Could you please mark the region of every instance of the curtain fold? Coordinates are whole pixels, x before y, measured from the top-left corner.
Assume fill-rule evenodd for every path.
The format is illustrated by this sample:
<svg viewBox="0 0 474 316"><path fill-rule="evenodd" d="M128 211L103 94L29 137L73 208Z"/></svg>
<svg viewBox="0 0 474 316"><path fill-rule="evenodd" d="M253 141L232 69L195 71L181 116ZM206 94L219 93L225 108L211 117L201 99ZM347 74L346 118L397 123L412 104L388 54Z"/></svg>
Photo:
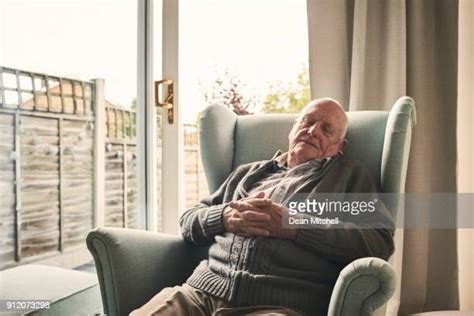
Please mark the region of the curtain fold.
<svg viewBox="0 0 474 316"><path fill-rule="evenodd" d="M388 110L401 95L408 95L414 98L417 109L418 125L414 128L406 185L406 192L456 193L457 144L458 60L459 4L457 0L395 0L389 1L367 0L307 0L309 48L309 67L312 99L329 96L339 100L347 110ZM388 313L406 315L419 312L439 310L454 310L459 308L457 236L456 229L397 229L396 240L397 249L393 262L398 273L399 288L387 308ZM456 205L452 205L453 219L456 220Z"/></svg>

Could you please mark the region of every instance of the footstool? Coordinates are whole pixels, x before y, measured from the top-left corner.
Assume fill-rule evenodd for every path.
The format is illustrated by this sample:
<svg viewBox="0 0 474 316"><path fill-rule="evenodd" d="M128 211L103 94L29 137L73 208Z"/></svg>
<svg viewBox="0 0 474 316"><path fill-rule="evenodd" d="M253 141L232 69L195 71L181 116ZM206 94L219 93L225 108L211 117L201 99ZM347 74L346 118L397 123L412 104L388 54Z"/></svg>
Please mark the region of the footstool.
<svg viewBox="0 0 474 316"><path fill-rule="evenodd" d="M102 313L102 305L100 291L96 274L42 265L24 265L0 272L0 296L1 304L0 315L33 315L37 316L48 315L58 316L71 315L93 315ZM17 300L29 300L33 301L40 300L44 300L49 301L49 309L38 309L30 308L18 310L7 310L6 305L7 301L13 302ZM18 303L16 306L25 307L24 303Z"/></svg>

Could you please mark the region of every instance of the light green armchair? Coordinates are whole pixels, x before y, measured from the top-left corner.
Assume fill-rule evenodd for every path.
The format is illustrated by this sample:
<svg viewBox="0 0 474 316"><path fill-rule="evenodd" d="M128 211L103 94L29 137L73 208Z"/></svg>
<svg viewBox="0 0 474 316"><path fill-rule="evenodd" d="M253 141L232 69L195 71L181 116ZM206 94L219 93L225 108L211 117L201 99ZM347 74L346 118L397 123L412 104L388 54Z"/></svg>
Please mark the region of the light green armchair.
<svg viewBox="0 0 474 316"><path fill-rule="evenodd" d="M110 315L125 315L134 309L140 307L163 288L183 283L200 261L207 256L207 249L192 245L183 241L180 237L135 230L114 228L99 228L90 232L87 238L87 245L95 260L101 290L104 312ZM210 191L216 190L234 168L241 164L270 158L277 149L287 149L288 134L296 115L276 114L245 116L237 116L225 107L215 105L207 108L202 115L200 132L202 157ZM349 144L344 154L356 160L363 161L371 172L380 191L398 193L404 191L412 128L416 122L414 101L407 97L401 97L389 112L378 111L348 112L349 122L347 137ZM353 262L342 270L333 290L329 307L329 315L371 315L388 301L395 289L395 273L389 263L377 258L361 258Z"/></svg>

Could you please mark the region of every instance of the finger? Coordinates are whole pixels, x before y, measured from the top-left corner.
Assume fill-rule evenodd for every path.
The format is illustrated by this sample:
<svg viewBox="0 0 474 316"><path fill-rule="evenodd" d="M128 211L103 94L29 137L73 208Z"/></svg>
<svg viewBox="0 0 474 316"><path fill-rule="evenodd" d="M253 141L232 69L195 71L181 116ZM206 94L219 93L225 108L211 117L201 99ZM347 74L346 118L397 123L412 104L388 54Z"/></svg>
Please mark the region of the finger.
<svg viewBox="0 0 474 316"><path fill-rule="evenodd" d="M257 207L245 202L239 201L229 202L229 206L241 212L249 210L258 211L258 209Z"/></svg>
<svg viewBox="0 0 474 316"><path fill-rule="evenodd" d="M238 232L240 233L236 233L240 236L247 237L260 237L260 235L254 235L246 233ZM271 235L265 236L267 235L263 236L266 237L270 236Z"/></svg>
<svg viewBox="0 0 474 316"><path fill-rule="evenodd" d="M244 220L251 221L269 221L271 220L271 216L269 214L260 212L250 211L245 211L243 212L242 212L241 216Z"/></svg>
<svg viewBox="0 0 474 316"><path fill-rule="evenodd" d="M270 207L266 208L266 212L272 216L272 218L281 218L283 214L282 213L282 208L280 205L276 204L272 204Z"/></svg>
<svg viewBox="0 0 474 316"><path fill-rule="evenodd" d="M272 205L272 201L269 199L249 199L245 201L245 202L254 206L261 207L267 207Z"/></svg>
<svg viewBox="0 0 474 316"><path fill-rule="evenodd" d="M260 191L260 192L257 193L259 194L253 195L252 194L251 198L260 198L260 199L265 197L265 193L264 191Z"/></svg>
<svg viewBox="0 0 474 316"><path fill-rule="evenodd" d="M240 231L236 233L239 235L245 237L255 237L253 235L246 233L244 233Z"/></svg>
<svg viewBox="0 0 474 316"><path fill-rule="evenodd" d="M251 226L253 227L243 227L241 230L242 233L251 235L252 236L269 236L270 234L271 233L267 230L262 228Z"/></svg>
<svg viewBox="0 0 474 316"><path fill-rule="evenodd" d="M230 225L234 226L235 227L252 227L250 226L259 227L265 227L269 226L267 221L252 221L246 220L242 218L230 218L228 221Z"/></svg>
<svg viewBox="0 0 474 316"><path fill-rule="evenodd" d="M249 234L244 233L238 232L240 233L236 233L239 235L245 237L253 237Z"/></svg>

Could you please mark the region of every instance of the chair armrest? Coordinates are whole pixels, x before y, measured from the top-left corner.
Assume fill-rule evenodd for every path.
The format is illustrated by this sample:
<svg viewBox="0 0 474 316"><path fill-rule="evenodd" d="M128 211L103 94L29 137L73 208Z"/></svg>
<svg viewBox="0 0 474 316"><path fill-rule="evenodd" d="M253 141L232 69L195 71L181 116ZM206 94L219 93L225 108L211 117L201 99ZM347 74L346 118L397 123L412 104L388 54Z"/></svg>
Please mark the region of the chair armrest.
<svg viewBox="0 0 474 316"><path fill-rule="evenodd" d="M104 311L108 315L127 315L133 310L143 305L164 287L182 284L201 260L207 256L207 248L198 247L185 242L182 237L138 230L119 228L100 228L90 231L86 240L88 249L92 253L95 263L100 286Z"/></svg>
<svg viewBox="0 0 474 316"><path fill-rule="evenodd" d="M328 315L334 316L357 315L371 315L388 301L395 291L396 283L395 272L389 263L381 259L373 257L368 257L355 260L342 270L333 290L330 302Z"/></svg>

